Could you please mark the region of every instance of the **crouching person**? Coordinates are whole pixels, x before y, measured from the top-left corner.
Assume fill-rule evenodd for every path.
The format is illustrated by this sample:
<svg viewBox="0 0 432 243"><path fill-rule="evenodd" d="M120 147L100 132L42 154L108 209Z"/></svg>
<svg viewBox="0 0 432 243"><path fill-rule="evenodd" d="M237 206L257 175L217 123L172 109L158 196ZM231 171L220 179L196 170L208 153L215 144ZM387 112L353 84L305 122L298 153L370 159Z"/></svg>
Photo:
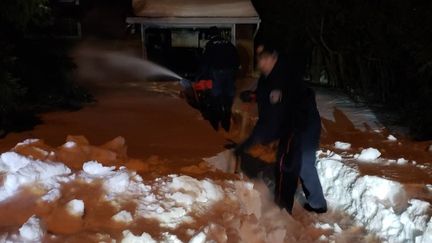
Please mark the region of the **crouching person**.
<svg viewBox="0 0 432 243"><path fill-rule="evenodd" d="M299 177L301 177L305 193L308 199L313 199L313 203L306 204L304 208L317 212L326 212L326 204L315 167L315 154L319 141L320 122L313 91L306 86L302 79L302 70L297 70L282 56L273 47L262 45L257 48L257 64L262 74L258 82L257 88L254 92L246 91L241 96L242 100L247 101L251 100L250 96L255 96L258 108L258 120L249 138L237 148L236 152L241 153L246 151L256 144L268 144L278 141L277 156L274 168L275 188L275 201L291 214Z"/></svg>

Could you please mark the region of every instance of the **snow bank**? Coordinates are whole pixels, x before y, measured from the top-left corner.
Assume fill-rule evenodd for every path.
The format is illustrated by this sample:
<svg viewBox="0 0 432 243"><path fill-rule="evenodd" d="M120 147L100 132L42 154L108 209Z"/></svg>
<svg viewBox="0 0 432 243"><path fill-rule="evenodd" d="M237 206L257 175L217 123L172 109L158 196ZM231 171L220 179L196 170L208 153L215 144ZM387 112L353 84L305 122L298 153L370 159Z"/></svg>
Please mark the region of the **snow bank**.
<svg viewBox="0 0 432 243"><path fill-rule="evenodd" d="M112 220L119 223L125 227L135 220L142 220L149 219L158 221L161 229L161 235L153 236L165 242L180 242L176 235L166 233L178 228L179 224L195 224L198 217L207 217L215 204L224 203L224 209L227 213L228 220L222 223L220 218L214 219L219 222L209 222L209 226L203 226L206 230L197 231L191 234L191 242L201 242L207 239L207 234L229 239L226 232L235 231L244 237L256 228L263 228L262 222L256 220L262 218L260 194L254 188L253 183L242 181L223 181L217 182L210 179L198 179L183 175L172 175L162 177L146 182L135 172L130 171L123 167L104 166L96 161L91 161L83 164L82 170L73 172L63 164L35 160L18 154L14 152L8 152L0 156L1 173L4 178L0 193L2 201L15 195L25 186L41 185L43 190L42 195L39 190L34 194L42 199L55 203L60 199L65 188L61 186L63 182L82 185L86 183L94 185L100 185L104 191L99 200L110 203L117 209L117 213L111 216ZM13 238L12 242L26 242L26 239L37 239L46 236L39 219L34 217L21 227L19 234L3 236L7 240ZM87 209L83 200L74 199L63 205L67 212L76 217L83 217L86 210L92 210L92 208ZM134 235L129 231L124 231L124 238L122 242L157 242L148 234ZM260 238L264 240L275 235L276 228L280 239L286 237L284 231L273 225L268 231L262 230ZM135 203L136 207L134 212L125 211L130 203ZM242 222L238 221L237 216L246 217Z"/></svg>
<svg viewBox="0 0 432 243"><path fill-rule="evenodd" d="M360 161L367 162L372 162L377 160L381 155L380 151L374 148L370 148L362 150L360 154L355 155L355 158Z"/></svg>
<svg viewBox="0 0 432 243"><path fill-rule="evenodd" d="M375 233L383 239L389 242L417 242L423 237L427 237L427 225L430 218L428 214L430 204L423 201L411 199L407 199L404 187L400 183L373 176L361 176L358 171L346 165L342 162L331 158L328 156L318 160L317 167L325 194L330 206L340 209L351 215L368 230ZM376 158L377 154L374 149L366 151L364 156L370 159Z"/></svg>

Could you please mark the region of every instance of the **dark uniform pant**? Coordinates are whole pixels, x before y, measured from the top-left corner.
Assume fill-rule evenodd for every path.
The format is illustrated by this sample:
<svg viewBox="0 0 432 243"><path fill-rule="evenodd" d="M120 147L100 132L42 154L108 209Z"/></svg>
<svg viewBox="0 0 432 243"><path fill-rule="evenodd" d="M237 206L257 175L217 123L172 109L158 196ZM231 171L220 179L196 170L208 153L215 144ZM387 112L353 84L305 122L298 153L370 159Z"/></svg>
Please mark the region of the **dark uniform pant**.
<svg viewBox="0 0 432 243"><path fill-rule="evenodd" d="M305 130L306 131L301 132L302 148L302 155L301 163L300 178L302 185L303 190L310 206L315 209L322 208L327 208L327 204L323 194L323 192L315 164L316 162L316 152L319 147L320 136L321 130L321 121L318 113L312 115L310 122Z"/></svg>
<svg viewBox="0 0 432 243"><path fill-rule="evenodd" d="M236 72L232 69L212 69L211 72L212 79L213 81L212 94L214 98L214 111L223 128L228 131L230 129L231 115L231 111L233 103L235 92L235 76Z"/></svg>
<svg viewBox="0 0 432 243"><path fill-rule="evenodd" d="M293 205L299 177L301 167L302 149L302 144L301 133L296 132L291 136L282 138L279 143L278 156L278 165L274 168L276 168L276 178L275 199L278 205L286 209L290 214L292 211Z"/></svg>
<svg viewBox="0 0 432 243"><path fill-rule="evenodd" d="M310 206L317 209L327 207L326 201L324 197L322 188L315 165L316 159L316 152L319 146L320 133L321 129L321 124L318 112L315 117L311 117L310 122L304 131L295 131L291 137L284 138L280 140L278 155L278 164L276 167L276 186L275 199L280 206L286 208L288 212L292 213L293 204L299 177L306 197Z"/></svg>

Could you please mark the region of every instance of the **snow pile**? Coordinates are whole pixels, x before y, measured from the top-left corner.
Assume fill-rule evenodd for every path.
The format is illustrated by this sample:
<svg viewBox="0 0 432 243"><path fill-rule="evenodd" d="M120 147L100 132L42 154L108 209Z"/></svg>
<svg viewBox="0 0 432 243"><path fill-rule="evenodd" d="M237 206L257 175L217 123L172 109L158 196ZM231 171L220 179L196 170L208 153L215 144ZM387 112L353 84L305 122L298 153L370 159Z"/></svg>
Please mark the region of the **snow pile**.
<svg viewBox="0 0 432 243"><path fill-rule="evenodd" d="M111 217L111 221L119 223L119 227L123 227L124 242L152 242L153 238L162 239L166 242L180 242L176 236L163 231L176 230L179 225L194 225L197 221L202 222L201 217L207 218L215 204L223 204L222 208L226 218L217 217L201 230L194 230L190 231L191 242L199 242L217 237L228 238L227 232L236 232L244 238L255 228L263 228L262 222L257 221L261 218L261 200L260 195L254 188L253 183L241 181L223 181L217 182L210 179L199 180L185 175L172 175L145 182L136 172L130 171L123 167L105 166L95 160L83 164L82 169L74 173L64 164L40 161L25 157L14 152L8 152L1 155L0 165L4 183L1 190L2 201L14 196L26 186L40 185L43 190L29 191L35 195L47 200L54 205L63 205L70 215L85 221L84 214L94 215L94 208L85 204L83 200L77 198L69 200L64 206L60 199L65 189L74 190L84 187L99 185L104 192L95 199L98 203L107 203L112 205L116 211ZM33 217L21 227L19 233L3 235L2 239L17 242L38 241L45 236L45 232L40 225L44 218L40 219ZM160 235L153 235L146 233L135 236L126 227L136 220L144 220L157 221L161 231ZM278 227L273 225L273 228L268 228L269 232L261 229L261 238L265 239L271 235L275 235L274 228L282 232ZM129 211L131 203L135 205L133 211ZM64 183L78 187L64 187ZM239 222L239 215L246 218ZM71 195L79 195L77 191L73 191ZM280 237L285 238L284 234L279 233ZM78 150L80 145L74 145Z"/></svg>
<svg viewBox="0 0 432 243"><path fill-rule="evenodd" d="M117 170L115 170L115 167L105 167L101 164L95 161L91 161L83 164L83 171L78 172L78 179L85 181L86 183L101 182L106 193L105 196L105 200L110 201L113 203L117 203L117 201L122 201L123 198L128 197L134 195L140 195L145 194L150 192L151 187L143 183L143 179L135 172L128 171L125 167L121 167Z"/></svg>
<svg viewBox="0 0 432 243"><path fill-rule="evenodd" d="M317 167L324 191L330 206L340 209L351 215L368 230L375 233L380 237L390 242L417 242L424 237L428 237L426 231L429 218L428 212L430 204L426 202L413 199L409 200L406 198L405 189L400 183L373 176L361 176L358 171L346 165L342 162L326 156L318 161ZM363 155L371 159L377 156L376 152L367 150L368 156Z"/></svg>
<svg viewBox="0 0 432 243"><path fill-rule="evenodd" d="M395 142L393 141L397 141L397 138L393 135L389 135L387 138L387 140Z"/></svg>
<svg viewBox="0 0 432 243"><path fill-rule="evenodd" d="M31 186L33 190L38 186L47 191L55 192L55 189L60 187L60 183L72 180L68 176L71 172L71 170L63 164L59 163L45 162L37 160L32 160L17 153L13 152L7 152L0 155L0 173L4 174L0 176L3 180L2 186L0 188L0 202L1 202L16 194L23 186ZM56 195L53 195L47 199L54 197Z"/></svg>
<svg viewBox="0 0 432 243"><path fill-rule="evenodd" d="M349 143L341 142L337 141L339 142L335 142L335 147L336 149L345 150L349 150L351 148L351 144Z"/></svg>
<svg viewBox="0 0 432 243"><path fill-rule="evenodd" d="M221 187L217 185L211 180L207 179L200 181L188 176L183 176L171 175L169 177L170 181L159 179L156 182L153 186L154 193L148 193L141 196L138 200L138 206L134 217L141 217L149 219L155 219L159 221L162 227L175 228L180 224L185 222L192 223L193 219L188 215L193 211L195 215L201 213L210 208L214 203L223 198L223 191Z"/></svg>
<svg viewBox="0 0 432 243"><path fill-rule="evenodd" d="M355 158L360 161L367 162L372 162L377 160L381 155L380 151L374 148L370 148L362 150L360 154L355 155Z"/></svg>

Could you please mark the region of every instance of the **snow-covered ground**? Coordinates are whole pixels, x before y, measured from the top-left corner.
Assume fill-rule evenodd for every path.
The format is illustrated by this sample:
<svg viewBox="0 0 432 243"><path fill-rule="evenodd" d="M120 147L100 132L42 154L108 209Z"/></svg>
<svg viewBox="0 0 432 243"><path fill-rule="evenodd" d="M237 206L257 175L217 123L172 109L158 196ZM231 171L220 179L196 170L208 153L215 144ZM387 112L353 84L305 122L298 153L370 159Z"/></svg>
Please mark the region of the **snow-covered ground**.
<svg viewBox="0 0 432 243"><path fill-rule="evenodd" d="M270 194L264 185L219 172L208 166L182 168L193 175L182 174L156 175L146 179L141 176L146 174L142 168L140 174L123 166L104 165L94 160L83 163L81 169L74 170L58 160L64 151L74 152L83 151L91 157L98 151L98 157L114 153L114 149L106 149L89 145L71 137L65 144L57 148L49 147L40 140L34 139L24 141L8 152L0 155L0 176L2 183L0 194L0 212L9 218L0 222L0 242L77 242L81 240L88 242L275 242L306 242L336 240L346 240L353 236L374 238L363 233L358 233L359 226L349 223L341 224L324 218L308 219L306 224L302 224L280 209L272 202ZM146 163L128 159L124 165L132 163Z"/></svg>

